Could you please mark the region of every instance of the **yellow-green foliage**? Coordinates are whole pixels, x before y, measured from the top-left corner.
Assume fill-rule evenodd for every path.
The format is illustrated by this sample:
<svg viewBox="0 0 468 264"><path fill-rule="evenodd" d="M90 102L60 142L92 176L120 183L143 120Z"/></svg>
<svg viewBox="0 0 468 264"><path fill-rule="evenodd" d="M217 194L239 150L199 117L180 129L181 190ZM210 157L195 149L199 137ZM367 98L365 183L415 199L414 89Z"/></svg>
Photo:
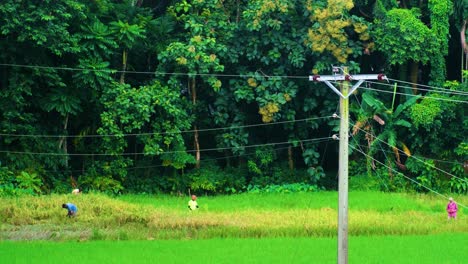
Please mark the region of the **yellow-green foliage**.
<svg viewBox="0 0 468 264"><path fill-rule="evenodd" d="M259 112L262 116L262 120L264 123L268 123L273 121L274 115L276 113L279 111L279 107L277 103L272 102L270 102L265 105L265 106L259 108Z"/></svg>
<svg viewBox="0 0 468 264"><path fill-rule="evenodd" d="M353 0L328 0L326 7L320 7L314 4L314 1L308 0L306 6L307 10L311 13L310 19L315 25L308 30L308 38L306 42L314 52L322 53L326 51L331 53L336 60L341 63L346 63L349 55L354 51L350 48L348 36L345 30L347 28L352 27L359 36L359 40L364 41L368 41L370 37L367 25L361 22L353 20L350 15L346 15L354 6ZM369 48L373 45L370 45L366 48Z"/></svg>
<svg viewBox="0 0 468 264"><path fill-rule="evenodd" d="M423 126L430 126L439 115L442 111L441 109L441 105L440 101L431 99L434 97L441 97L437 94L432 94L430 99L423 98L421 102L412 106L411 109L410 115L413 122L416 126L422 125Z"/></svg>
<svg viewBox="0 0 468 264"><path fill-rule="evenodd" d="M262 23L265 23L265 21L271 26L273 27L281 25L281 21L268 17L274 17L269 14L274 12L281 13L287 13L289 8L293 7L288 4L288 2L280 0L263 0L259 1L251 1L249 10L246 11L246 17L249 18L248 22L248 26L255 30L259 30L262 26Z"/></svg>

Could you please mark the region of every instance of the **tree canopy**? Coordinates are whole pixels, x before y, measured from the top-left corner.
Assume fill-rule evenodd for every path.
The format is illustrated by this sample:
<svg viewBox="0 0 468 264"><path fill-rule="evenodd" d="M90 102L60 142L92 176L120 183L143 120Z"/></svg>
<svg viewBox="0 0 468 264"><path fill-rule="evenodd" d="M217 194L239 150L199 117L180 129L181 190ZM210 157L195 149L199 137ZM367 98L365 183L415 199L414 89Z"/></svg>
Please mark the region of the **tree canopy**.
<svg viewBox="0 0 468 264"><path fill-rule="evenodd" d="M310 75L331 74L332 66L348 66L352 73L385 73L392 83L366 83L351 97L351 145L362 149L368 156L355 152L351 153L351 177L376 174L383 176L382 189L420 188L395 180L399 172L431 187L460 192L468 192L465 170L468 153L466 135L468 122L465 113L468 85L460 80L447 80L447 73L461 68L459 54L449 52L454 44L466 49L466 26L468 5L466 1L321 0L317 1L279 0L236 1L232 0L157 1L151 0L68 0L62 1L4 0L0 6L0 114L0 195L21 192L42 193L66 191L72 187L110 192L184 192L188 189L213 193L231 193L274 184L303 183L331 189L336 187L337 143L331 139L339 122L331 116L337 111L338 97L325 85L307 81ZM458 40L451 42L451 29L460 32ZM382 161L386 168L377 167L375 161ZM434 173L432 167L443 168Z"/></svg>

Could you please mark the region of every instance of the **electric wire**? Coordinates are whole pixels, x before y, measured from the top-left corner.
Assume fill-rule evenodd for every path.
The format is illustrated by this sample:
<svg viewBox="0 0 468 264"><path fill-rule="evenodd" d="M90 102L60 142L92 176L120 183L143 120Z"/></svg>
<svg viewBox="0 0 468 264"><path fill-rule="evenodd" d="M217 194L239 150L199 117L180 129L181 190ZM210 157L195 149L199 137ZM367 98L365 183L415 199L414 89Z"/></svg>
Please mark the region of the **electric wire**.
<svg viewBox="0 0 468 264"><path fill-rule="evenodd" d="M268 78L274 78L297 79L308 79L310 76L302 76L280 75L268 75L262 72L259 74L232 74L210 73L194 73L172 72L163 72L151 71L153 72L145 71L127 71L107 69L95 69L85 68L63 67L50 66L32 65L17 64L5 63L0 63L0 66L11 67L25 68L42 69L59 70L70 71L83 71L100 72L115 73L136 74L159 75L189 76L197 76L220 77L239 77L243 78L254 77L262 76Z"/></svg>
<svg viewBox="0 0 468 264"><path fill-rule="evenodd" d="M269 123L260 123L248 125L233 126L216 128L204 128L196 130L186 130L170 132L168 131L164 132L142 133L137 133L119 134L85 135L51 135L29 134L12 134L0 133L0 136L17 137L22 137L45 138L91 138L114 137L139 136L143 136L164 135L168 134L173 135L173 134L194 133L195 131L202 132L224 130L246 128L266 126L299 122L305 122L313 120L324 119L332 117L333 116L326 116L322 117L318 117L308 118L293 120L281 121Z"/></svg>
<svg viewBox="0 0 468 264"><path fill-rule="evenodd" d="M423 163L428 166L440 171L452 177L456 178L460 180L468 183L468 181L464 179L450 173L446 171L436 167L431 164L429 164L420 159L414 158L413 156L409 156L411 159L411 157L418 161ZM375 137L375 139L390 147L394 148L404 153L404 151L400 149L395 146L392 146L386 142L380 139L374 135L360 128L357 128L361 131L369 135L369 134ZM351 121L350 123L352 123Z"/></svg>
<svg viewBox="0 0 468 264"><path fill-rule="evenodd" d="M0 150L0 153L14 154L33 155L59 156L118 156L145 155L149 156L152 155L167 154L184 153L203 152L224 150L237 149L258 147L265 146L272 146L276 145L297 143L304 142L309 142L318 141L331 138L329 137L318 138L301 140L294 140L290 141L280 142L261 144L248 145L232 147L212 148L196 150L192 149L190 150L168 151L163 151L160 153L153 153L138 152L128 153L65 153L43 152L34 152L12 151Z"/></svg>
<svg viewBox="0 0 468 264"><path fill-rule="evenodd" d="M441 93L446 94L450 94L458 96L463 96L467 95L468 97L468 92L453 90L443 89L445 90L432 90L428 89L416 88L418 90L424 91ZM378 85L391 87L393 90L395 83L392 84L390 83L376 82L374 81L365 80L364 82L366 83ZM398 86L399 88L412 89L414 88L410 86Z"/></svg>
<svg viewBox="0 0 468 264"><path fill-rule="evenodd" d="M418 90L429 91L437 90L438 91L444 91L448 93L455 93L453 92L459 93L462 95L468 95L468 92L459 91L455 91L445 88L438 87L427 85L414 83L400 80L388 78L386 78L390 81L398 82L406 84L414 85L423 87L430 88L430 89L415 88ZM410 88L414 88L412 87L410 87L406 86L406 87Z"/></svg>
<svg viewBox="0 0 468 264"><path fill-rule="evenodd" d="M160 75L170 75L193 76L204 76L227 77L239 77L243 78L252 77L258 77L260 74L232 74L210 73L194 73L172 72L143 71L128 71L109 69L95 69L87 68L65 67L54 66L32 65L21 64L7 63L0 63L0 66L25 68L40 69L62 70L69 71L82 71L99 72L116 73L137 74ZM447 89L433 86L414 83L390 78L387 78L387 80L397 82L413 85L429 88L442 92L455 94L458 93L461 95L468 95L468 92L458 91L454 91ZM303 76L299 75L295 76L291 75L269 75L261 72L261 76L269 78L281 78L304 79L309 79L309 76ZM430 89L416 88L418 90L427 91L431 91ZM413 89L413 87L405 87ZM376 83L375 81L370 83Z"/></svg>
<svg viewBox="0 0 468 264"><path fill-rule="evenodd" d="M216 158L204 159L199 160L202 162L216 161L219 160L223 160L227 158L234 158L238 157L251 156L257 154L254 152L250 153L246 153L234 155L230 155ZM161 165L138 166L123 168L125 170L130 171L128 170L148 169L165 167L169 167L166 165L159 164ZM42 170L45 172L81 172L85 171L82 169L78 169L80 170ZM333 141L332 139L325 139L327 140L316 141L303 144L305 146L326 142ZM287 149L290 147L288 145L287 147L283 147L273 148L272 151L277 151ZM267 150L263 151L262 149L261 153L267 152L272 150Z"/></svg>
<svg viewBox="0 0 468 264"><path fill-rule="evenodd" d="M421 88L415 88L410 86L406 86L402 85L404 86L397 86L400 88L411 89L411 90L415 89L420 91L435 92L445 94L449 94L461 96L468 96L468 92L453 90L443 89L445 90L433 90ZM381 82L368 81L368 80L364 82L366 82L372 84L385 86L389 86L393 88L394 84L380 83Z"/></svg>
<svg viewBox="0 0 468 264"><path fill-rule="evenodd" d="M409 96L414 97L416 96L417 97L430 99L444 101L459 103L468 103L468 101L452 99L447 98L443 98L428 96L419 95L407 94L399 92L390 91L384 90L368 87L360 87L360 89L371 90L380 92L385 93L396 94ZM331 81L329 83L340 84L339 82ZM378 83L382 85L386 85L393 86L390 84L388 84ZM368 83L368 81L363 82L366 83Z"/></svg>
<svg viewBox="0 0 468 264"><path fill-rule="evenodd" d="M468 101L458 100L445 98L441 98L428 96L416 95L408 94L397 92L383 90L367 87L361 87L361 89L371 90L385 93L396 94L409 96L414 97L420 97L426 99L430 99L444 101L459 103L468 103Z"/></svg>
<svg viewBox="0 0 468 264"><path fill-rule="evenodd" d="M454 164L463 166L463 163L460 162L450 161L443 160L437 159L421 156L414 156L419 158L422 159L432 160L441 163ZM381 151L388 153L394 153L393 151L387 150L383 150L381 147ZM369 146L360 144L355 144L356 146L365 147L367 148ZM407 154L401 151L402 150L396 150L401 154L405 154L405 155ZM360 149L362 149L361 147Z"/></svg>
<svg viewBox="0 0 468 264"><path fill-rule="evenodd" d="M356 100L357 101L360 108L362 109L362 105L357 96L354 93L354 96ZM382 178L378 173L377 175L381 180L381 181L388 190L388 187L384 180ZM358 145L361 150L362 150L360 145L357 143L359 143L355 137L352 137L353 141ZM379 146L382 151L383 151L382 145L379 142ZM387 156L384 151L384 155L387 160ZM350 120L352 121L351 117Z"/></svg>
<svg viewBox="0 0 468 264"><path fill-rule="evenodd" d="M431 188L426 186L415 180L409 177L408 177L402 173L401 173L379 161L375 159L369 155L356 148L352 146L349 146L359 152L365 156L371 159L389 169L409 180L426 189L448 200L449 197L442 194L436 191ZM458 202L456 203L466 209L468 209L468 207Z"/></svg>

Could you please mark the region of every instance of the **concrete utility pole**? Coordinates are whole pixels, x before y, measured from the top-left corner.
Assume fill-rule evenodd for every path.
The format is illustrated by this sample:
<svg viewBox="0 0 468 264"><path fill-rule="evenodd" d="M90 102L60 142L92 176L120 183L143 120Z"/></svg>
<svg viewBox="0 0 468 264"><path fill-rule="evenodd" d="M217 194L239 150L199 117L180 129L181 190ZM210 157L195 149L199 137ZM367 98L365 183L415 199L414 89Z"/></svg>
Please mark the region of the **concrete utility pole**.
<svg viewBox="0 0 468 264"><path fill-rule="evenodd" d="M343 74L341 75L337 74L329 76L310 76L308 80L313 81L323 82L328 86L336 93L340 96L340 109L339 162L339 179L338 190L339 194L338 205L338 257L337 262L340 264L348 264L348 149L349 127L349 104L348 97L366 80L382 80L387 78L383 74L361 75L349 75L348 67L342 67ZM344 81L341 86L341 92L329 81ZM348 81L354 80L358 81L350 90ZM339 68L334 67L333 72L339 72Z"/></svg>
<svg viewBox="0 0 468 264"><path fill-rule="evenodd" d="M341 92L344 96L340 98L340 115L339 152L339 170L338 189L339 191L338 204L338 263L348 263L348 148L349 126L349 111L348 88L349 84L346 80L341 86ZM344 75L348 75L348 68L344 66L343 71Z"/></svg>

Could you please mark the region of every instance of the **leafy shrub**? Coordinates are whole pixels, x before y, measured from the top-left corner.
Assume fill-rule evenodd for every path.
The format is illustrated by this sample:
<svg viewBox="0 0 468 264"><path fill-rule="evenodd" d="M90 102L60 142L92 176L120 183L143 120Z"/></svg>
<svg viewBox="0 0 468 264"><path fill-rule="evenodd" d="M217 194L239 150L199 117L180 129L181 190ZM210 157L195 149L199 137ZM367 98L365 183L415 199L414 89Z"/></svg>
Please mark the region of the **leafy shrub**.
<svg viewBox="0 0 468 264"><path fill-rule="evenodd" d="M52 179L52 184L53 188L52 192L55 193L69 193L73 187L71 183L68 181L61 179L54 179L56 178Z"/></svg>
<svg viewBox="0 0 468 264"><path fill-rule="evenodd" d="M323 168L320 166L307 168L296 168L292 170L289 168L287 160L282 162L276 162L269 167L268 172L265 172L260 175L252 175L251 173L252 178L248 183L251 185L255 185L264 187L268 185L280 185L296 183L318 184L318 183L325 175Z"/></svg>
<svg viewBox="0 0 468 264"><path fill-rule="evenodd" d="M255 153L252 158L248 160L247 165L249 171L252 175L252 177L260 177L272 174L272 165L276 158L276 153L272 146L265 146L256 148Z"/></svg>
<svg viewBox="0 0 468 264"><path fill-rule="evenodd" d="M440 190L442 185L442 179L438 175L438 170L434 169L435 165L434 161L427 159L422 162L420 160L410 159L406 162L406 166L410 172L415 176L416 180L421 184L419 185L415 184L414 186L417 191L426 192L430 191L423 187L424 186L436 190Z"/></svg>
<svg viewBox="0 0 468 264"><path fill-rule="evenodd" d="M187 175L190 180L189 186L192 191L196 192L219 193L234 193L241 192L243 187L245 184L245 177L239 175L239 171L230 170L228 169L223 171L220 167L213 163L204 163L202 168L193 170L189 173Z"/></svg>
<svg viewBox="0 0 468 264"><path fill-rule="evenodd" d="M5 167L0 167L0 196L4 196L13 195L15 188L13 184L15 178L13 172L12 172Z"/></svg>
<svg viewBox="0 0 468 264"><path fill-rule="evenodd" d="M385 167L380 167L373 172L376 174L372 174L372 176L376 176L376 179L378 179L380 188L381 191L390 192L404 192L411 184L401 173L397 173L393 171L389 172L391 171L387 168Z"/></svg>
<svg viewBox="0 0 468 264"><path fill-rule="evenodd" d="M148 168L150 169L145 169L145 173L138 173L141 171L130 171L128 175L125 178L122 184L126 193L130 193L151 194L158 193L163 190L169 192L170 190L170 186L167 182L167 176L163 178L159 170Z"/></svg>
<svg viewBox="0 0 468 264"><path fill-rule="evenodd" d="M457 178L453 177L452 179L451 177L450 184L451 192L455 193L464 194L468 193L468 179L467 177L463 178Z"/></svg>
<svg viewBox="0 0 468 264"><path fill-rule="evenodd" d="M373 190L378 191L376 190L381 190L381 185L383 185L383 181L379 177L378 175L369 175L367 170L367 166L362 164L366 164L366 159L361 159L359 160L350 160L348 169L349 173L349 190L369 191Z"/></svg>
<svg viewBox="0 0 468 264"><path fill-rule="evenodd" d="M453 164L450 170L452 174L459 178L453 177L450 180L450 188L452 192L459 193L468 193L468 177L466 177L465 170L466 163L463 164L459 163L453 163ZM464 142L461 142L454 151L461 160L465 160L468 155L468 143Z"/></svg>
<svg viewBox="0 0 468 264"><path fill-rule="evenodd" d="M0 196L16 196L26 194L39 194L42 192L41 188L43 185L42 179L38 177L37 173L33 172L21 171L16 175L5 167L0 167Z"/></svg>
<svg viewBox="0 0 468 264"><path fill-rule="evenodd" d="M120 193L123 189L123 187L120 182L116 180L109 176L101 176L85 175L87 176L81 178L80 180L81 184L85 189L92 190L100 191L106 193L112 194L116 194Z"/></svg>
<svg viewBox="0 0 468 264"><path fill-rule="evenodd" d="M357 175L359 176L354 176L350 177L349 182L349 189L355 191L377 191L381 190L382 182L378 177L377 175L372 176L364 175Z"/></svg>
<svg viewBox="0 0 468 264"><path fill-rule="evenodd" d="M40 194L41 192L42 181L35 172L29 173L25 171L21 171L16 177L17 187L33 194Z"/></svg>
<svg viewBox="0 0 468 264"><path fill-rule="evenodd" d="M304 183L291 183L293 184L273 185L268 185L263 187L256 185L249 185L247 188L247 192L252 193L289 193L310 192L316 192L320 190L320 189L317 185L313 185Z"/></svg>
<svg viewBox="0 0 468 264"><path fill-rule="evenodd" d="M246 171L240 168L228 168L223 170L225 181L223 187L223 192L228 194L232 194L241 192L245 189L246 181L245 174L246 176Z"/></svg>

